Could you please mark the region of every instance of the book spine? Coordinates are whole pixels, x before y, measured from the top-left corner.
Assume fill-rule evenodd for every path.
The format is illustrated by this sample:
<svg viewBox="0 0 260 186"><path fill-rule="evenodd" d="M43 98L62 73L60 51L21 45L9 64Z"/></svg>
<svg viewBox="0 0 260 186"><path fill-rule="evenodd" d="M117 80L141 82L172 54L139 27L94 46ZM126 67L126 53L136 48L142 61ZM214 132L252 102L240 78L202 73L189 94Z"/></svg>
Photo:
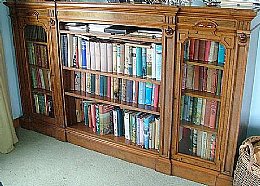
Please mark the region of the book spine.
<svg viewBox="0 0 260 186"><path fill-rule="evenodd" d="M85 40L86 44L86 67L87 69L91 69L91 55L90 48L90 44L89 40Z"/></svg>
<svg viewBox="0 0 260 186"><path fill-rule="evenodd" d="M81 50L82 48L82 68L85 69L87 68L87 64L86 53L86 40L82 39L81 43L82 42L81 46L82 46Z"/></svg>
<svg viewBox="0 0 260 186"><path fill-rule="evenodd" d="M131 46L129 46L129 50L128 54L129 58L128 63L128 71L129 75L133 75L133 57L132 59L133 47Z"/></svg>
<svg viewBox="0 0 260 186"><path fill-rule="evenodd" d="M104 97L104 87L105 89L104 84L104 76L102 75L100 75L100 82L99 87L100 85L99 91L100 89L99 95L102 97Z"/></svg>
<svg viewBox="0 0 260 186"><path fill-rule="evenodd" d="M132 132L131 135L132 133L131 137L131 141L134 143L136 143L136 114L132 114L131 117Z"/></svg>
<svg viewBox="0 0 260 186"><path fill-rule="evenodd" d="M113 120L114 132L114 136L117 136L115 137L119 136L118 133L118 123L117 119L118 121L117 116L117 110L113 110L112 113L113 111Z"/></svg>
<svg viewBox="0 0 260 186"><path fill-rule="evenodd" d="M211 41L207 40L205 46L204 60L206 62L210 61L209 60L210 51L211 45Z"/></svg>
<svg viewBox="0 0 260 186"><path fill-rule="evenodd" d="M196 39L195 41L194 48L194 61L198 61L199 59L199 53L200 47L199 49L200 40Z"/></svg>
<svg viewBox="0 0 260 186"><path fill-rule="evenodd" d="M219 44L218 49L218 64L223 65L225 64L225 47L221 44Z"/></svg>
<svg viewBox="0 0 260 186"><path fill-rule="evenodd" d="M110 100L112 98L111 95L111 77L107 77L107 96Z"/></svg>
<svg viewBox="0 0 260 186"><path fill-rule="evenodd" d="M122 89L121 94L121 101L126 102L126 95L127 91L126 90L127 80L126 79L122 79L122 86L120 87L122 87L121 91Z"/></svg>
<svg viewBox="0 0 260 186"><path fill-rule="evenodd" d="M193 79L194 73L194 66L188 64L187 67L187 72L186 87L188 89L193 89L193 83L194 77Z"/></svg>
<svg viewBox="0 0 260 186"><path fill-rule="evenodd" d="M112 73L113 71L113 47L112 43L107 43L107 72L108 72Z"/></svg>
<svg viewBox="0 0 260 186"><path fill-rule="evenodd" d="M92 70L96 70L96 63L95 58L96 60L95 55L95 42L91 41L90 42L90 58L91 62L90 69Z"/></svg>
<svg viewBox="0 0 260 186"><path fill-rule="evenodd" d="M118 134L119 136L123 136L124 134L124 130L123 126L124 128L123 119L123 113L121 109L118 109L117 111L118 121L117 119L118 125Z"/></svg>
<svg viewBox="0 0 260 186"><path fill-rule="evenodd" d="M152 79L156 79L156 44L153 43L151 47L152 51L151 59L152 63Z"/></svg>
<svg viewBox="0 0 260 186"><path fill-rule="evenodd" d="M99 136L100 134L100 118L99 114L100 116L99 110L99 106L97 103L95 106L96 113L95 117L96 121L96 132Z"/></svg>
<svg viewBox="0 0 260 186"><path fill-rule="evenodd" d="M217 110L217 101L213 100L211 102L210 114L209 127L215 129L216 120Z"/></svg>
<svg viewBox="0 0 260 186"><path fill-rule="evenodd" d="M82 68L82 38L80 37L78 37L78 67L81 68Z"/></svg>
<svg viewBox="0 0 260 186"><path fill-rule="evenodd" d="M100 42L95 42L94 47L95 45L95 57L96 69L94 70L100 71L101 69L101 53L100 46Z"/></svg>
<svg viewBox="0 0 260 186"><path fill-rule="evenodd" d="M144 82L139 82L139 86L138 89L139 87L138 94L138 104L145 104L145 87L146 87Z"/></svg>
<svg viewBox="0 0 260 186"><path fill-rule="evenodd" d="M156 45L156 79L157 81L161 81L161 75L162 59L162 45Z"/></svg>
<svg viewBox="0 0 260 186"><path fill-rule="evenodd" d="M147 75L147 49L146 48L142 48L142 77L144 77L144 79Z"/></svg>
<svg viewBox="0 0 260 186"><path fill-rule="evenodd" d="M124 115L124 125L125 135L125 139L130 140L130 129L129 131L130 127L130 117L129 112L125 112Z"/></svg>
<svg viewBox="0 0 260 186"><path fill-rule="evenodd" d="M137 74L136 60L136 47L133 47L132 50L132 54L133 68L133 76L136 76Z"/></svg>
<svg viewBox="0 0 260 186"><path fill-rule="evenodd" d="M148 82L146 82L145 95L145 103L146 105L151 106L152 100L152 96L153 84Z"/></svg>
<svg viewBox="0 0 260 186"><path fill-rule="evenodd" d="M113 52L112 56L113 55L112 59L113 57L113 73L117 73L117 44L115 43L112 44L113 50L112 48Z"/></svg>
<svg viewBox="0 0 260 186"><path fill-rule="evenodd" d="M107 56L107 44L105 43L100 43L100 48L101 64L101 72L106 72L108 71L108 67L107 60L108 59Z"/></svg>
<svg viewBox="0 0 260 186"><path fill-rule="evenodd" d="M129 68L130 54L130 46L129 45L125 45L125 49L124 53L125 51L124 58L125 56L124 63L124 73L125 75L129 75Z"/></svg>
<svg viewBox="0 0 260 186"><path fill-rule="evenodd" d="M95 84L96 79L95 75L96 76L95 74L91 74L91 94L95 94L96 90L95 91L96 85L95 87L96 82ZM97 74L97 76L98 76L98 75Z"/></svg>
<svg viewBox="0 0 260 186"><path fill-rule="evenodd" d="M205 40L199 40L199 51L198 60L204 63L205 61L204 62L205 56L206 42Z"/></svg>
<svg viewBox="0 0 260 186"><path fill-rule="evenodd" d="M195 40L193 39L190 40L189 53L189 60L193 61L194 59L195 45Z"/></svg>
<svg viewBox="0 0 260 186"><path fill-rule="evenodd" d="M151 80L152 76L152 59L153 61L152 57L153 53L153 48L148 48L147 51L146 63L147 69L147 78L150 78Z"/></svg>
<svg viewBox="0 0 260 186"><path fill-rule="evenodd" d="M142 77L142 48L140 47L136 47L136 76L141 77Z"/></svg>
<svg viewBox="0 0 260 186"><path fill-rule="evenodd" d="M73 67L79 68L77 67L79 67L78 63L79 65L78 56L78 37L77 36L73 36L73 44L72 42L73 50L72 52L73 56L73 64L72 62Z"/></svg>
<svg viewBox="0 0 260 186"><path fill-rule="evenodd" d="M126 102L131 103L133 102L133 81L131 80L127 80L126 91Z"/></svg>
<svg viewBox="0 0 260 186"><path fill-rule="evenodd" d="M100 75L96 74L98 75L95 75L95 79L96 77L95 82L95 95L99 96L100 94Z"/></svg>

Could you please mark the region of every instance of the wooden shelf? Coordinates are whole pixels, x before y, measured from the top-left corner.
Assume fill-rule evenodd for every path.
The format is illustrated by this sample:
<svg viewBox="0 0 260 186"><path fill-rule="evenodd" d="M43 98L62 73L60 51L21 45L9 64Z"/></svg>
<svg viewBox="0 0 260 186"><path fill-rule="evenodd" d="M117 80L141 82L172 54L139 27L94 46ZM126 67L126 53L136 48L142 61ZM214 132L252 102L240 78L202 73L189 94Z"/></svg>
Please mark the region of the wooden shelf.
<svg viewBox="0 0 260 186"><path fill-rule="evenodd" d="M129 34L127 35L120 34L112 35L110 33L98 32L89 32L75 31L61 30L58 32L65 34L69 34L80 35L88 37L96 37L104 39L114 40L118 40L120 42L129 42L133 41L137 43L135 44L153 43L162 43L162 39L160 38L153 38L145 37L130 35Z"/></svg>
<svg viewBox="0 0 260 186"><path fill-rule="evenodd" d="M151 79L146 79L134 76L125 75L121 74L117 74L105 72L96 71L94 70L82 69L71 67L64 67L63 65L63 70L77 71L80 72L94 74L106 76L120 78L130 80L142 82L149 82L153 84L160 85L160 81L158 81Z"/></svg>
<svg viewBox="0 0 260 186"><path fill-rule="evenodd" d="M186 90L182 90L182 94L184 94L188 96L195 97L203 98L206 99L210 99L215 100L219 102L221 101L221 97L211 93L207 92L195 91L197 90L184 89Z"/></svg>
<svg viewBox="0 0 260 186"><path fill-rule="evenodd" d="M26 40L26 42L35 43L36 44L47 45L47 42L34 41L30 40Z"/></svg>
<svg viewBox="0 0 260 186"><path fill-rule="evenodd" d="M217 69L222 70L224 70L224 66L216 63L216 62L209 64L208 63L208 62L191 61L186 61L185 60L186 64L199 66L203 66L209 68Z"/></svg>
<svg viewBox="0 0 260 186"><path fill-rule="evenodd" d="M181 125L179 126L186 128L195 129L200 131L204 131L209 133L217 135L217 129L213 129L206 126L200 125L196 125L190 122L185 121L181 121Z"/></svg>
<svg viewBox="0 0 260 186"><path fill-rule="evenodd" d="M49 90L42 89L38 88L34 89L33 87L32 92L35 93L40 93L45 94L51 96L52 96L52 92Z"/></svg>
<svg viewBox="0 0 260 186"><path fill-rule="evenodd" d="M134 110L136 111L148 113L156 115L160 115L159 110L161 109L142 105L138 105L130 103L117 101L116 100L112 100L108 98L94 95L93 94L89 94L85 92L72 90L70 91L65 92L65 95L70 96L77 98L83 99L92 100L96 102L118 106L123 109Z"/></svg>
<svg viewBox="0 0 260 186"><path fill-rule="evenodd" d="M37 68L45 69L50 70L50 68L39 66L41 65L29 64L31 66Z"/></svg>
<svg viewBox="0 0 260 186"><path fill-rule="evenodd" d="M123 145L130 146L132 148L145 151L150 153L158 155L156 154L160 153L155 149L143 149L142 147L135 144L128 140L126 140L124 136L117 137L112 134L100 135L96 135L98 134L94 133L92 129L88 127L82 122L81 123L77 123L69 126L66 128L69 128L71 130L75 130L75 131L83 133L87 135L98 137L98 138L113 142Z"/></svg>

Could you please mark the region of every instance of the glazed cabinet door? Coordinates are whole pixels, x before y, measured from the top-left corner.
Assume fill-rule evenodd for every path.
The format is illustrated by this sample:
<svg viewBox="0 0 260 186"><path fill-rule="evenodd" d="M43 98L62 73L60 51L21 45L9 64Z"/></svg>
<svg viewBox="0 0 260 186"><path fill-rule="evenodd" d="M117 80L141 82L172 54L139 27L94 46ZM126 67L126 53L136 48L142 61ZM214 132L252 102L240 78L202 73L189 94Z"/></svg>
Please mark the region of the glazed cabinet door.
<svg viewBox="0 0 260 186"><path fill-rule="evenodd" d="M58 58L56 46L57 45L55 21L54 16L54 4L48 4L38 5L31 3L27 4L18 4L15 9L11 7L11 14L13 26L18 69L24 118L33 123L36 121L45 125L58 125L59 127L63 127L63 117L62 100L60 82ZM30 128L34 127L28 126Z"/></svg>
<svg viewBox="0 0 260 186"><path fill-rule="evenodd" d="M189 30L189 32L180 29L177 34L177 58L175 78L175 87L174 96L175 100L174 107L174 133L172 153L174 160L198 166L204 168L220 171L221 167L221 161L223 157L221 153L225 144L223 137L227 129L231 107L229 100L232 95L232 82L230 78L234 72L234 50L235 38L233 34L216 33L213 29L206 29L206 31Z"/></svg>

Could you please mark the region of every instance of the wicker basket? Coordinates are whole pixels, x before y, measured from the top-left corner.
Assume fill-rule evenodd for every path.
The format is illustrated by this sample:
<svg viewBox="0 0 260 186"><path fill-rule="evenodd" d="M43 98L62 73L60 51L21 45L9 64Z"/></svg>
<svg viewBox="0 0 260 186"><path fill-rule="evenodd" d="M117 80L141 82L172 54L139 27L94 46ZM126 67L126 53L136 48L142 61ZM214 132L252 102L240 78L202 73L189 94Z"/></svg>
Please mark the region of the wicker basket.
<svg viewBox="0 0 260 186"><path fill-rule="evenodd" d="M260 136L253 136L248 138L244 141L240 147L239 152L239 156L234 175L233 185L238 186L259 186L260 184L260 166L256 161L254 155L254 144L260 141Z"/></svg>

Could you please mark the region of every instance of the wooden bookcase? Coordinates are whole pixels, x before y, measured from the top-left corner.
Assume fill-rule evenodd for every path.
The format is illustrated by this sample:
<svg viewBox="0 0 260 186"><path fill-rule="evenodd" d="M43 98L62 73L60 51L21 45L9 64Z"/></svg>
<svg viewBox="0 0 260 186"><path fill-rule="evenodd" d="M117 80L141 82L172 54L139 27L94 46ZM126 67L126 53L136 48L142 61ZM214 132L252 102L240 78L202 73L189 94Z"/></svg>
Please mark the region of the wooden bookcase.
<svg viewBox="0 0 260 186"><path fill-rule="evenodd" d="M22 119L22 126L86 148L154 169L163 173L182 177L209 185L231 185L239 131L239 125L245 72L250 31L250 22L256 14L250 10L242 10L211 8L180 7L152 5L108 4L67 3L63 2L50 3L8 3L13 25L18 68L24 115ZM89 44L98 43L99 47L105 43L105 45L135 48L150 48L157 45L162 45L161 75L160 80L144 77L139 77L126 73L116 73L119 71L85 68L73 62L73 42L73 38L83 40ZM145 148L132 139L128 140L123 136L115 136L113 130L108 134L100 136L98 129L93 130L84 123L82 112L94 112L88 105L84 108L84 104L92 104L99 109L105 105L109 105L126 110L129 115L140 112L160 118L160 132L159 149ZM106 93L101 95L99 87L94 83L96 90L87 89L86 80L80 79L83 84L75 84L75 75L86 78L106 77L107 82L117 79L123 82L136 82L160 87L159 96L159 106L155 108L150 106L133 103L125 98L115 99ZM24 33L27 25L42 27L46 34L46 39L42 45L47 46L49 64L51 91L43 91L35 88L31 80L30 59L28 54L27 39ZM142 37L131 34L114 34L76 29L83 25L117 25L133 27L140 29L155 29L161 31L161 37ZM53 96L53 117L47 117L43 114L37 114L34 108L34 92ZM64 53L64 47L69 48L64 41L69 41L69 37L72 41L70 54ZM64 56L70 56L66 65ZM79 26L69 27L72 23Z"/></svg>

